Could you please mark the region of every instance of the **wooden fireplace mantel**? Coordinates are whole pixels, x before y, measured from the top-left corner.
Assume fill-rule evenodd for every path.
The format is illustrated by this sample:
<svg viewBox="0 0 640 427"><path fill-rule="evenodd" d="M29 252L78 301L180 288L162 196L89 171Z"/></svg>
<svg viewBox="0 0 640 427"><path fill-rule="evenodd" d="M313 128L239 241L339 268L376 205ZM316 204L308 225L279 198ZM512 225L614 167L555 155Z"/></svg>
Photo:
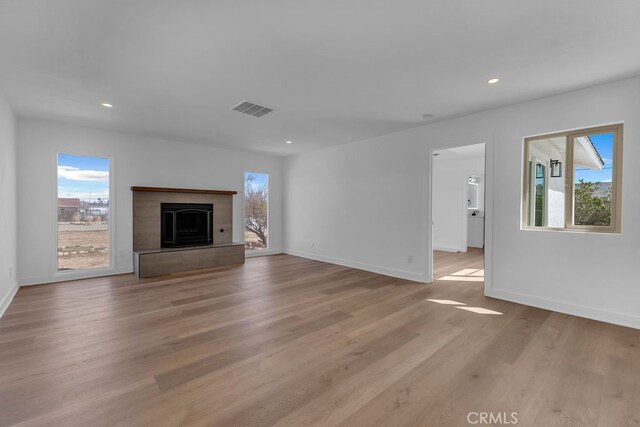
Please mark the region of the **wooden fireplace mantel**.
<svg viewBox="0 0 640 427"><path fill-rule="evenodd" d="M236 195L238 191L224 190L214 190L196 189L174 188L154 187L132 186L130 191L153 192L185 193L205 194L228 195Z"/></svg>

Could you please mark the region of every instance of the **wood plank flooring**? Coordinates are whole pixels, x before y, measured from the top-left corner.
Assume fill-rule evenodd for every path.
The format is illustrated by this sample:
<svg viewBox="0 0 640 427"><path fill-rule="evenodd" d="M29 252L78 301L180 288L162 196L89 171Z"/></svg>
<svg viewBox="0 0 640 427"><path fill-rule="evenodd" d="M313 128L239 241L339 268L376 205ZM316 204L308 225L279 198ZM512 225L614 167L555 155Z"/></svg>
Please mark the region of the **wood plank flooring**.
<svg viewBox="0 0 640 427"><path fill-rule="evenodd" d="M483 297L482 250L472 250L465 254L435 253L435 284L424 285L344 267L283 255L247 259L246 265L143 280L127 275L21 288L0 323L0 425L59 426L170 426L179 425L234 426L298 425L363 426L467 426L469 412L517 413L518 426L607 426L640 425L640 331Z"/></svg>

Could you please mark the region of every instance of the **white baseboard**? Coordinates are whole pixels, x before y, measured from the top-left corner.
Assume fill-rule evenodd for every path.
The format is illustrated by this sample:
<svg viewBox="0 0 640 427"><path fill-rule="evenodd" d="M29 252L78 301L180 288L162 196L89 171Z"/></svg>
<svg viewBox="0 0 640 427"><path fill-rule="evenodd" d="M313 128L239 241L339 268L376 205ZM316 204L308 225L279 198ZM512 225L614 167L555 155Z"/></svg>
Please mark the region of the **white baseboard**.
<svg viewBox="0 0 640 427"><path fill-rule="evenodd" d="M69 273L64 273L52 276L40 276L24 278L20 279L19 284L21 286L31 286L68 281L80 280L84 279L117 275L133 273L133 268L125 268L127 269L115 270L110 269L108 270L94 270L80 271Z"/></svg>
<svg viewBox="0 0 640 427"><path fill-rule="evenodd" d="M281 249L266 249L264 250L245 250L245 258L250 258L255 257L273 255L282 254L285 252Z"/></svg>
<svg viewBox="0 0 640 427"><path fill-rule="evenodd" d="M330 263L362 270L412 281L423 283L427 283L427 279L423 274L399 270L387 268L359 262L311 253L296 250L286 249L284 253L304 258Z"/></svg>
<svg viewBox="0 0 640 427"><path fill-rule="evenodd" d="M11 287L9 291L0 302L0 318L2 317L12 301L15 296L17 292L19 287L17 282L15 282Z"/></svg>
<svg viewBox="0 0 640 427"><path fill-rule="evenodd" d="M548 310L590 319L637 329L640 329L640 316L636 316L628 314L608 311L592 307L573 304L555 300L551 300L534 296L503 290L492 288L489 296L495 298Z"/></svg>

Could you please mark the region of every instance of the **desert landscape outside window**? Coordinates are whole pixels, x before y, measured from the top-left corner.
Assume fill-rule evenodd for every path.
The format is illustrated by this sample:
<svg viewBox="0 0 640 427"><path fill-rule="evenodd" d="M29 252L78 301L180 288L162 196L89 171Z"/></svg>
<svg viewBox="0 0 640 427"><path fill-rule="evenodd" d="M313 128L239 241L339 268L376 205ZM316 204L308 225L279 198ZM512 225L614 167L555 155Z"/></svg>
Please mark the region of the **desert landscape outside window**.
<svg viewBox="0 0 640 427"><path fill-rule="evenodd" d="M72 155L66 154L57 154L57 271L93 269L110 267L110 194L109 190L110 170L110 160L105 158Z"/></svg>

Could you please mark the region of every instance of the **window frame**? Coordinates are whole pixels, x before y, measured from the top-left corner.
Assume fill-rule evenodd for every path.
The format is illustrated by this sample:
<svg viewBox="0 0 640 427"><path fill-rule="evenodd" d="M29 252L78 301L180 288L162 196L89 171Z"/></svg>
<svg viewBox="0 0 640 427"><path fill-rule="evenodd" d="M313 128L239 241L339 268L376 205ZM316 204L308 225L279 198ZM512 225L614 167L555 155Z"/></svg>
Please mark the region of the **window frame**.
<svg viewBox="0 0 640 427"><path fill-rule="evenodd" d="M243 245L246 245L246 239L245 234L246 230L245 226L246 204L245 200L246 184L246 178L247 174L266 175L267 177L267 183L266 187L267 193L267 245L265 248L257 249L256 248L250 249L245 248L245 252L249 254L254 254L267 251L271 249L271 235L270 231L271 223L271 205L270 201L271 195L271 172L256 172L245 170L242 175L242 241Z"/></svg>
<svg viewBox="0 0 640 427"><path fill-rule="evenodd" d="M521 218L521 230L600 233L622 234L622 178L623 156L623 133L624 127L623 123L609 125L586 128L563 132L557 132L524 138L523 175ZM612 160L612 178L611 225L607 226L575 225L574 220L575 202L574 198L575 186L575 171L573 162L575 139L579 137L596 135L613 133ZM531 168L531 160L536 161L534 156L530 153L529 144L533 141L544 139L551 139L565 137L565 164L562 165L565 182L564 227L535 226L530 225L530 197L531 183L535 168ZM546 174L550 173L549 167L547 167ZM548 193L545 189L545 199ZM548 185L547 179L544 185Z"/></svg>
<svg viewBox="0 0 640 427"><path fill-rule="evenodd" d="M63 150L54 151L53 160L55 177L52 181L54 191L53 194L52 206L54 207L54 215L52 215L54 223L53 251L52 276L57 279L62 280L69 280L93 277L97 277L114 274L117 270L117 262L116 249L118 248L116 240L116 220L117 203L115 195L116 184L115 173L115 163L114 156L89 153L79 150ZM109 266L105 267L100 267L69 270L58 270L58 223L57 219L58 199L58 174L59 154L83 157L92 157L106 159L109 161L109 206L110 211L109 216Z"/></svg>

